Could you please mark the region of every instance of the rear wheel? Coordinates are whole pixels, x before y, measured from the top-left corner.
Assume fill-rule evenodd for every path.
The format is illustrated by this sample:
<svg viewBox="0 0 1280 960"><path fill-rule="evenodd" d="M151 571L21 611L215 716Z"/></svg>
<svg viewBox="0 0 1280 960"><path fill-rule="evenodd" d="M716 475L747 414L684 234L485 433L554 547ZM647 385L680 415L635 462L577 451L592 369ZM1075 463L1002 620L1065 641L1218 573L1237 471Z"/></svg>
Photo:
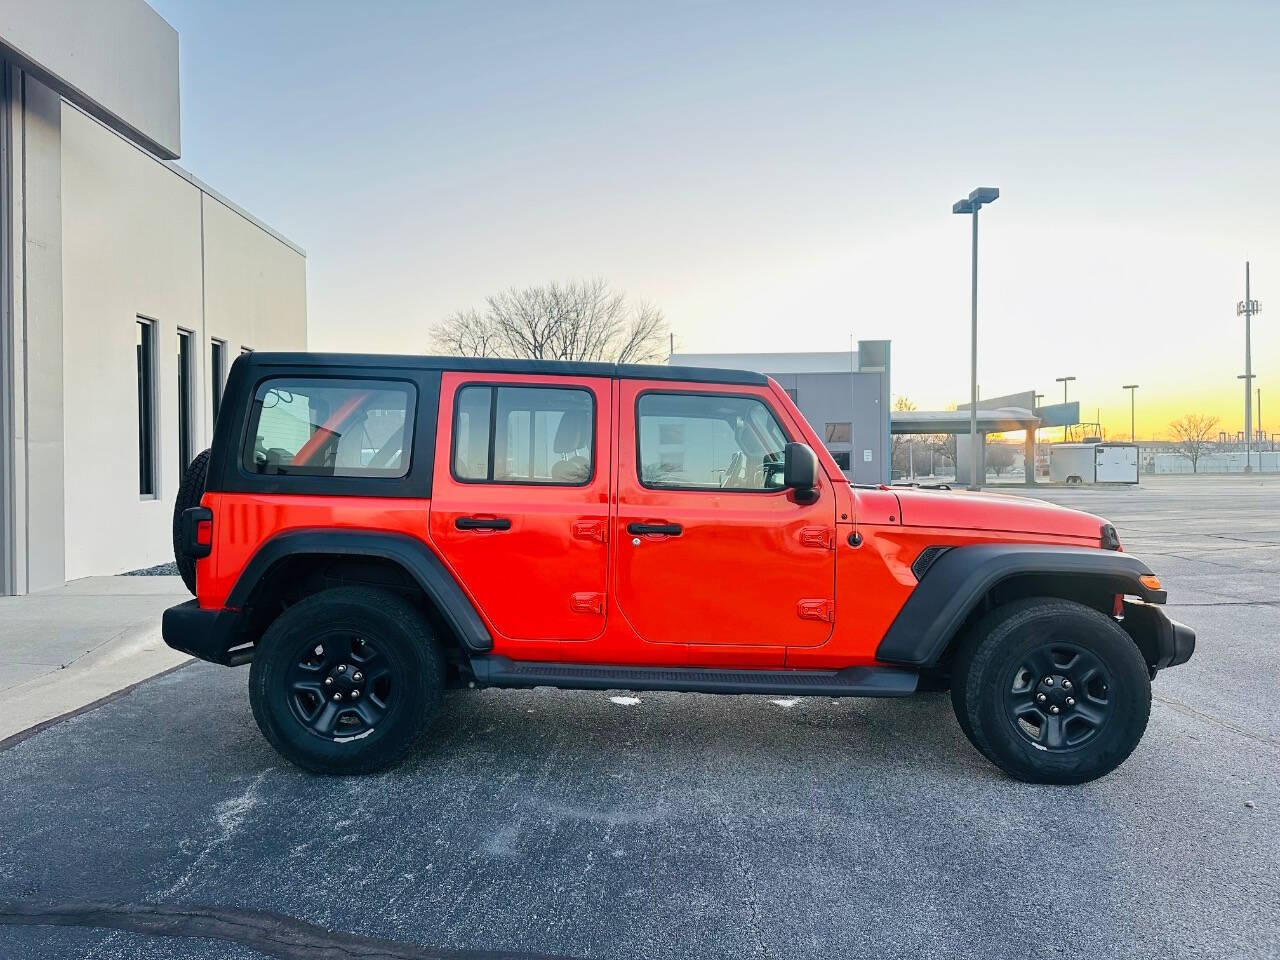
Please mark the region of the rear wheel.
<svg viewBox="0 0 1280 960"><path fill-rule="evenodd" d="M952 703L963 731L981 752L1011 776L1035 783L1081 783L1101 777L1122 763L1135 748L1145 730L1150 710L1150 683L1146 665L1131 638L1114 620L1082 604L1051 597L1018 601L993 610L974 627L957 652L953 668Z"/></svg>
<svg viewBox="0 0 1280 960"><path fill-rule="evenodd" d="M393 592L345 586L313 595L286 610L268 629L257 646L250 671L250 701L256 721L265 737L284 757L302 768L321 773L366 773L388 766L403 758L440 705L445 671L439 647L425 618L412 604Z"/></svg>

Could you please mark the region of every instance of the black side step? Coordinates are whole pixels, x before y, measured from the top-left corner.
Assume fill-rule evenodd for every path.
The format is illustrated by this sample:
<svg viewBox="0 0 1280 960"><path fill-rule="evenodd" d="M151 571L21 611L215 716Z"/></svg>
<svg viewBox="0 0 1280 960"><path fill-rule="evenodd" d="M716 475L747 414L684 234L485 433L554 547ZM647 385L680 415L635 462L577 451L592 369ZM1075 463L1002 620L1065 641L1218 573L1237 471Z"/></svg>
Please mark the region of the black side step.
<svg viewBox="0 0 1280 960"><path fill-rule="evenodd" d="M845 697L894 697L912 695L916 689L919 674L914 670L892 667L848 667L837 671L791 670L747 670L675 667L601 666L514 660L501 656L473 656L471 662L478 686L525 688L540 686L589 690L675 691L726 694L770 694Z"/></svg>

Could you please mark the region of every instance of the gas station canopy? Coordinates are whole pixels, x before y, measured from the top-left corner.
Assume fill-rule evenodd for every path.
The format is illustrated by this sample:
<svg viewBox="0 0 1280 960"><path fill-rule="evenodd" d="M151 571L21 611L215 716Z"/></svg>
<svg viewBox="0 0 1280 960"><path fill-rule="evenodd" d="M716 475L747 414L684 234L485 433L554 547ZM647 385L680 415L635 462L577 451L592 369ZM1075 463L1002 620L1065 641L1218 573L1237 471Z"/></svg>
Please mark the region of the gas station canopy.
<svg viewBox="0 0 1280 960"><path fill-rule="evenodd" d="M896 435L911 434L946 434L967 435L970 431L970 413L966 410L950 411L891 411L891 433ZM977 413L977 429L979 433L1013 432L1034 429L1042 425L1042 421L1030 410L1023 408L999 408L990 410L980 409Z"/></svg>

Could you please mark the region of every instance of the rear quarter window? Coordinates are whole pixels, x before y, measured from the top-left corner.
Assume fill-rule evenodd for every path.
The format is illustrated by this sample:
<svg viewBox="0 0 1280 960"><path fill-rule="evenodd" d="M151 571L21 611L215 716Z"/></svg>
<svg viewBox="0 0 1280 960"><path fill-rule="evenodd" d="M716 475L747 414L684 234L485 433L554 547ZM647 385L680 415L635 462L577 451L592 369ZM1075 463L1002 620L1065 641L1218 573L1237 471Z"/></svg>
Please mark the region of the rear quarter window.
<svg viewBox="0 0 1280 960"><path fill-rule="evenodd" d="M413 384L404 381L325 378L272 378L261 383L255 392L242 454L242 466L248 473L264 476L341 477L405 477L410 467L416 390Z"/></svg>

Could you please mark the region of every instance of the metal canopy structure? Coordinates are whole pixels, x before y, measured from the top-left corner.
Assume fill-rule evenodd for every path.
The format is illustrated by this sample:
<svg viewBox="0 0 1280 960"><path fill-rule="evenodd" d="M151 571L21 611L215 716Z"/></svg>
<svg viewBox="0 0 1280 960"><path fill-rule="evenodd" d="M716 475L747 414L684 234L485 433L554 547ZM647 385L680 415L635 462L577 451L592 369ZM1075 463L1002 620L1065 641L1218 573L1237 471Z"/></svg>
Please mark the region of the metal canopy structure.
<svg viewBox="0 0 1280 960"><path fill-rule="evenodd" d="M969 435L971 416L968 410L952 411L892 411L890 429L894 435L925 434ZM1042 421L1030 410L1023 408L1000 408L989 410L983 409L977 410L977 429L979 434L1033 430L1042 425Z"/></svg>
<svg viewBox="0 0 1280 960"><path fill-rule="evenodd" d="M1066 426L1079 422L1079 402L1044 405L1036 405L1036 393L1028 391L980 401L976 413L977 446L980 457L985 460L986 434L1024 432L1024 461L1028 466L1025 475L1027 485L1035 485L1034 471L1036 434L1039 427ZM890 432L894 435L946 435L965 436L970 435L975 416L966 402L953 411L891 411ZM966 452L957 444L958 459Z"/></svg>

